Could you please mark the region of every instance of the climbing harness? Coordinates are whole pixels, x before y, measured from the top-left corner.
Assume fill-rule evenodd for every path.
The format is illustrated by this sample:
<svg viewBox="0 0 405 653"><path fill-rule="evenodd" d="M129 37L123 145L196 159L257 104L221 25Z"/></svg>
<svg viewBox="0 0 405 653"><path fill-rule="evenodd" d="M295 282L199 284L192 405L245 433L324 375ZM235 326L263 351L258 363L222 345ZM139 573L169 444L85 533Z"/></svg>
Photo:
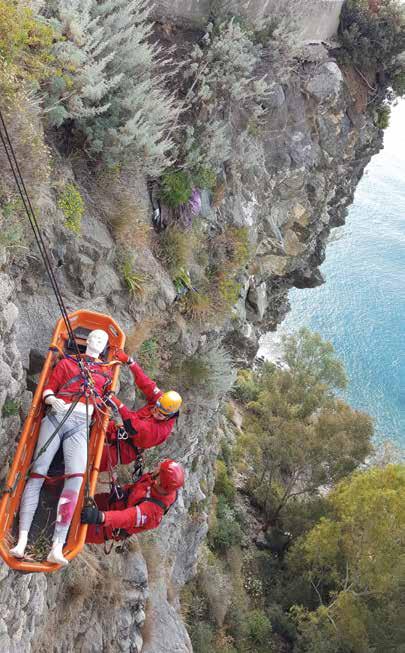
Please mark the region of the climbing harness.
<svg viewBox="0 0 405 653"><path fill-rule="evenodd" d="M160 507L163 511L163 515L167 514L172 506L176 503L178 496L178 492L176 492L176 497L174 501L168 506L162 501L157 498L153 497L144 497L140 499L134 504L129 507L134 508L146 502L152 503ZM112 529L112 537L113 535L112 543L107 553L107 540L104 541L104 550L107 555L110 553L113 547L114 541L116 542L131 537L131 533L129 533L126 529L122 528ZM126 500L127 496L124 496L125 501Z"/></svg>
<svg viewBox="0 0 405 653"><path fill-rule="evenodd" d="M168 506L162 501L154 497L145 497L141 499L132 506L130 507L135 507L145 502L149 502L154 504L160 507L163 511L164 515L167 514L167 513L177 500L178 496L178 492L176 492L176 497L174 502L173 502Z"/></svg>

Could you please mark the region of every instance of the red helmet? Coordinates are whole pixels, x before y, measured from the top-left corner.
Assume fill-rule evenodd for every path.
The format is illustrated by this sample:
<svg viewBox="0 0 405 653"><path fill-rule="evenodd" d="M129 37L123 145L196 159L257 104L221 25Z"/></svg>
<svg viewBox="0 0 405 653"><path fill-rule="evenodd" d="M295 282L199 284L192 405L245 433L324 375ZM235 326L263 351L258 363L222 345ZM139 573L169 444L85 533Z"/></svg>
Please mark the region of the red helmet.
<svg viewBox="0 0 405 653"><path fill-rule="evenodd" d="M162 488L167 491L172 491L176 490L180 488L184 485L184 477L185 479L184 471L181 465L173 460L168 459L163 461L160 465L159 470L159 483Z"/></svg>

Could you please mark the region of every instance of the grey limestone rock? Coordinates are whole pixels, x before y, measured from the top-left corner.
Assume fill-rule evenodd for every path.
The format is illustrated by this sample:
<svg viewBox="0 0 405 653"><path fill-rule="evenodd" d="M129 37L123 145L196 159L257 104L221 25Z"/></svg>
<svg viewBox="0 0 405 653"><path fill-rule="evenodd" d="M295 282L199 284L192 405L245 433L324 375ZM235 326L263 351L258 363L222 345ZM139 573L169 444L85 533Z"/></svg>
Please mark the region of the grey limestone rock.
<svg viewBox="0 0 405 653"><path fill-rule="evenodd" d="M265 312L267 308L267 287L264 281L257 286L254 285L250 288L246 299L248 308L251 321L260 321L263 319Z"/></svg>
<svg viewBox="0 0 405 653"><path fill-rule="evenodd" d="M332 60L321 65L317 74L308 82L307 87L308 92L319 102L332 102L336 100L340 94L343 83L343 75L338 65Z"/></svg>

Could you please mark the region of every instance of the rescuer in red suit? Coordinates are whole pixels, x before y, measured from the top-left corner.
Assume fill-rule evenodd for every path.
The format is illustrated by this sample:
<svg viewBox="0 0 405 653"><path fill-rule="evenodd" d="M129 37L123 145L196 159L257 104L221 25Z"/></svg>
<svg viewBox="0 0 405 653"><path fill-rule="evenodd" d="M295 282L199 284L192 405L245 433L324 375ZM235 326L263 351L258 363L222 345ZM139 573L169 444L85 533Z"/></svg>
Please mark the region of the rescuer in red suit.
<svg viewBox="0 0 405 653"><path fill-rule="evenodd" d="M135 385L141 390L147 399L147 403L138 410L130 410L114 395L107 401L119 410L118 411L123 421L124 429L124 440L120 434L115 424L112 420L107 428L106 441L100 466L100 471L105 471L118 464L129 464L138 457L139 449L147 449L163 443L170 435L177 419L182 400L179 394L172 390L164 393L158 388L156 383L147 376L138 363L121 350L117 350L115 356L117 360L128 365L133 376Z"/></svg>
<svg viewBox="0 0 405 653"><path fill-rule="evenodd" d="M112 539L118 541L136 533L157 528L165 514L177 499L177 492L184 484L184 471L179 463L169 459L163 461L155 471L143 475L138 482L123 487L123 499L111 502L109 493L96 494L95 499L97 507L84 507L81 514L81 522L89 525L86 538L86 543L100 544Z"/></svg>

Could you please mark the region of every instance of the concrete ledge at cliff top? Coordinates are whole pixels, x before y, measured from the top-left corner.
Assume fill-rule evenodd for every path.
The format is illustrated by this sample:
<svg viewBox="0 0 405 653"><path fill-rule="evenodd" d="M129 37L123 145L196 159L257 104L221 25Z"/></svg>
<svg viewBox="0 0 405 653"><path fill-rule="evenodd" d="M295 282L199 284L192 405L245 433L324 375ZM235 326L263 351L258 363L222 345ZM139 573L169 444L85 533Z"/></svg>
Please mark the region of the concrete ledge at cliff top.
<svg viewBox="0 0 405 653"><path fill-rule="evenodd" d="M340 14L344 0L296 0L296 7L294 7L294 16L298 22L298 40L302 42L311 39L322 40L331 38L338 30ZM152 14L155 19L169 19L181 25L193 25L197 27L202 27L208 22L210 15L210 0L157 0L154 4ZM280 9L280 0L239 0L239 14L252 18L270 16L276 8Z"/></svg>

